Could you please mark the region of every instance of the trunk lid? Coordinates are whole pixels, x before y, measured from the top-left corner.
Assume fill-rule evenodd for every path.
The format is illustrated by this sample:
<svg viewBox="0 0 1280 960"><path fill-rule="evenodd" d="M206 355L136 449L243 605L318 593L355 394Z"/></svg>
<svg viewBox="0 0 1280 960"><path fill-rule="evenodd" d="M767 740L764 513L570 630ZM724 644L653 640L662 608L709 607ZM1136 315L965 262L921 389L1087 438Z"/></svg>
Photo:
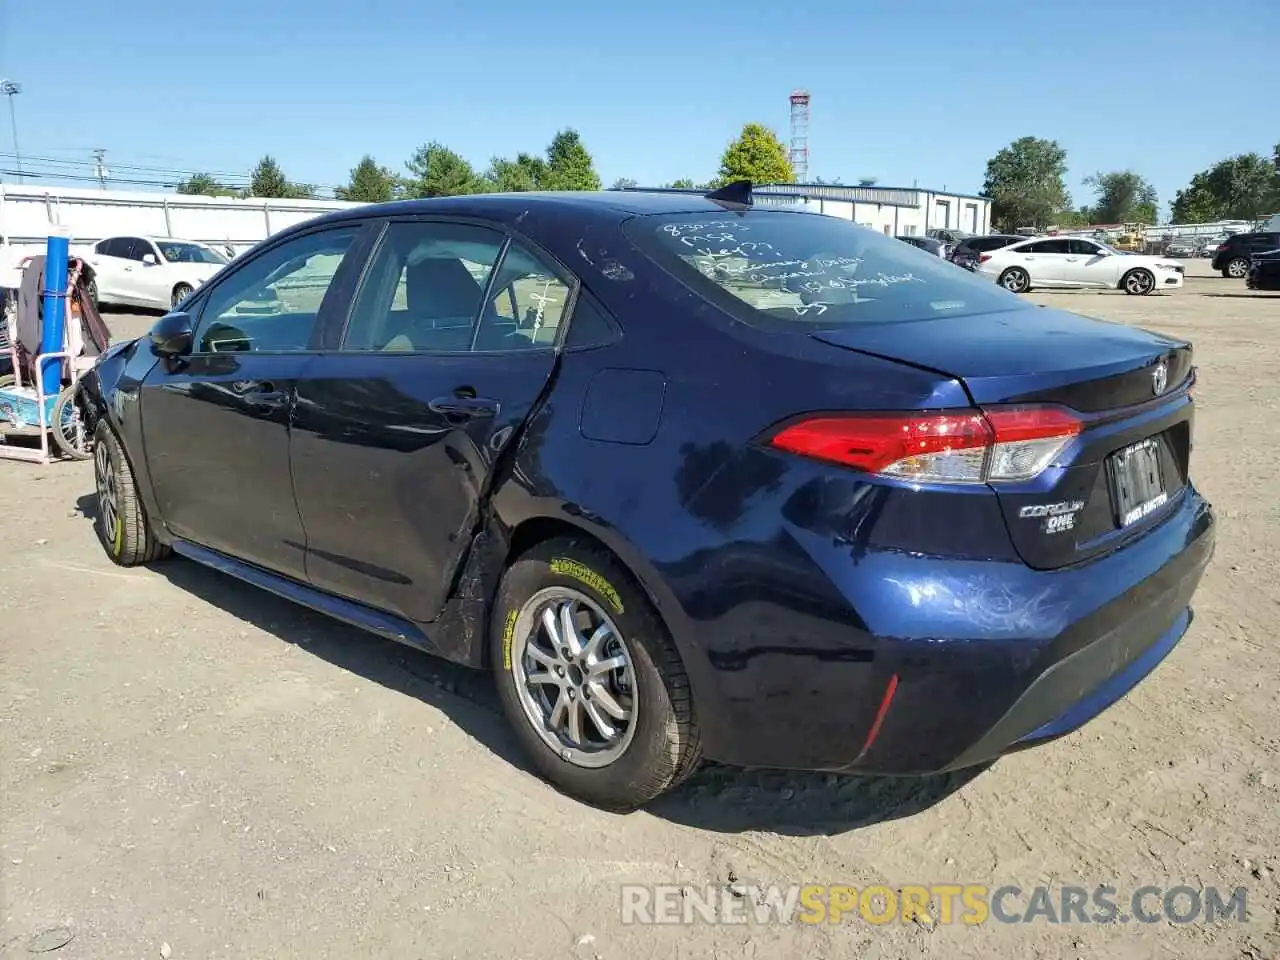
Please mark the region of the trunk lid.
<svg viewBox="0 0 1280 960"><path fill-rule="evenodd" d="M850 325L812 332L814 338L829 345L894 360L958 378L977 405L1012 403L1060 404L1077 412L1084 427L1052 466L1030 482L993 484L1014 545L1027 565L1050 570L1084 560L1117 546L1159 522L1187 486L1193 410L1189 389L1193 376L1191 344L1144 330L1044 308L904 323Z"/></svg>

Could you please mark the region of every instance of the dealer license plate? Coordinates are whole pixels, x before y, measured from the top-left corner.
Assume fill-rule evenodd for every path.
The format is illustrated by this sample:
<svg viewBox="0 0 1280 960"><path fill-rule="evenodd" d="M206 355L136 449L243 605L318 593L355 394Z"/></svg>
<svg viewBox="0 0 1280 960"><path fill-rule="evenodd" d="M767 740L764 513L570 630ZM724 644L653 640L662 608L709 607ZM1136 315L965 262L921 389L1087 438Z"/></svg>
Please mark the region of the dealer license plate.
<svg viewBox="0 0 1280 960"><path fill-rule="evenodd" d="M1140 521L1162 507L1169 499L1164 483L1159 441L1155 438L1147 438L1112 455L1109 462L1113 498L1118 526L1127 527Z"/></svg>

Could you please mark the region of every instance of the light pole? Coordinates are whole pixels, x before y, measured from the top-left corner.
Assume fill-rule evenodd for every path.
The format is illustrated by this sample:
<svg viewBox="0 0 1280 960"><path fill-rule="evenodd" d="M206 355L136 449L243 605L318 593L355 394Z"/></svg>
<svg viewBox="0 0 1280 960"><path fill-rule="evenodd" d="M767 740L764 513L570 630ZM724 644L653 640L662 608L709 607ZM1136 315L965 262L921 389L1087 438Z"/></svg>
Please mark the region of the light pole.
<svg viewBox="0 0 1280 960"><path fill-rule="evenodd" d="M18 183L22 182L23 176L22 162L18 140L14 104L14 97L22 92L21 84L7 79L0 79L0 93L8 97L13 141L18 174Z"/></svg>

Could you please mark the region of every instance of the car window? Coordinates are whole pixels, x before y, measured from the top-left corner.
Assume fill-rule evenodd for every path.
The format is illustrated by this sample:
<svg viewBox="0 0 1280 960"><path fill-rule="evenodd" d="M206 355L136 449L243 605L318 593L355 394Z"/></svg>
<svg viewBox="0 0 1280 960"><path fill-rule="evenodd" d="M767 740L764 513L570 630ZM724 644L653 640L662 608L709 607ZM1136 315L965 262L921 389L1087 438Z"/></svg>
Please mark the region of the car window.
<svg viewBox="0 0 1280 960"><path fill-rule="evenodd" d="M760 209L720 215L686 214L632 218L623 229L646 254L707 299L744 323L773 330L792 331L866 322L883 323L1025 308L1023 300L937 257L921 257L898 240L838 218L799 212Z"/></svg>
<svg viewBox="0 0 1280 960"><path fill-rule="evenodd" d="M303 352L311 349L316 321L325 297L360 227L350 226L305 235L286 242L258 256L211 288L205 298L196 337L196 351L203 353L236 352Z"/></svg>
<svg viewBox="0 0 1280 960"><path fill-rule="evenodd" d="M1023 252L1038 254L1067 254L1069 251L1069 242L1065 239L1051 239L1049 240L1043 240L1023 248Z"/></svg>
<svg viewBox="0 0 1280 960"><path fill-rule="evenodd" d="M600 303L584 290L579 293L572 313L572 317L565 340L565 346L569 348L583 348L603 345L611 342L619 337L620 331L617 323Z"/></svg>
<svg viewBox="0 0 1280 960"><path fill-rule="evenodd" d="M482 299L505 240L503 232L473 225L433 222L390 223L356 296L341 347L344 351L436 352L469 352Z"/></svg>
<svg viewBox="0 0 1280 960"><path fill-rule="evenodd" d="M113 239L110 238L99 241L94 248L96 254L108 256L112 255L112 249Z"/></svg>
<svg viewBox="0 0 1280 960"><path fill-rule="evenodd" d="M199 244L175 241L160 240L158 245L164 260L170 263L188 263L221 265L229 262L226 258L212 249Z"/></svg>
<svg viewBox="0 0 1280 960"><path fill-rule="evenodd" d="M1078 256L1096 256L1102 252L1100 247L1089 241L1078 239L1072 239L1068 241L1069 245L1069 253Z"/></svg>
<svg viewBox="0 0 1280 960"><path fill-rule="evenodd" d="M476 350L518 350L552 346L556 343L573 289L545 260L518 241L512 240L495 277L481 320L475 346Z"/></svg>
<svg viewBox="0 0 1280 960"><path fill-rule="evenodd" d="M107 255L118 258L127 259L129 253L131 242L130 238L124 237L117 237L106 240L107 248Z"/></svg>

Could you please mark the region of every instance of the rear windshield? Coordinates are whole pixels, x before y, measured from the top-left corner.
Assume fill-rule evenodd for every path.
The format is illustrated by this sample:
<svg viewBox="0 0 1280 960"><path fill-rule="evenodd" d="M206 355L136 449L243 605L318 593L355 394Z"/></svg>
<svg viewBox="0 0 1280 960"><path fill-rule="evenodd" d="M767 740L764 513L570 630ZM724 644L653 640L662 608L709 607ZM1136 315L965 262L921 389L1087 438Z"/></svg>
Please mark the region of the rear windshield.
<svg viewBox="0 0 1280 960"><path fill-rule="evenodd" d="M1027 303L989 281L908 243L835 217L807 213L756 210L715 216L688 214L640 217L628 222L626 229L638 246L689 286L745 323L773 330L804 330L853 324L911 321L1025 308Z"/></svg>

